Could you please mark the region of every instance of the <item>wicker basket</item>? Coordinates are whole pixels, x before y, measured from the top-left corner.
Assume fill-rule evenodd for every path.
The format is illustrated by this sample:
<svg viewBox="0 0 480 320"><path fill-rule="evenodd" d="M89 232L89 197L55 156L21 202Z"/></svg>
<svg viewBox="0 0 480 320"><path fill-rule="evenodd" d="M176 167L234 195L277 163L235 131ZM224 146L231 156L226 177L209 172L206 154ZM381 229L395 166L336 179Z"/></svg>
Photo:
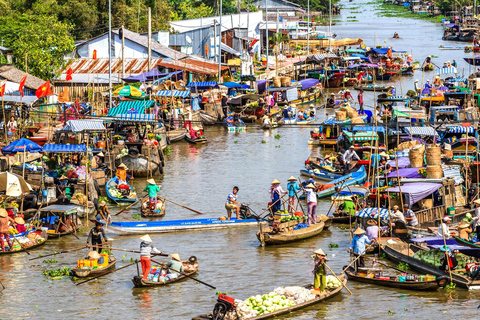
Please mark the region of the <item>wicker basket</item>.
<svg viewBox="0 0 480 320"><path fill-rule="evenodd" d="M434 166L430 165L427 165L426 169L427 173L427 177L430 179L441 179L443 176L443 171L442 167L438 165Z"/></svg>

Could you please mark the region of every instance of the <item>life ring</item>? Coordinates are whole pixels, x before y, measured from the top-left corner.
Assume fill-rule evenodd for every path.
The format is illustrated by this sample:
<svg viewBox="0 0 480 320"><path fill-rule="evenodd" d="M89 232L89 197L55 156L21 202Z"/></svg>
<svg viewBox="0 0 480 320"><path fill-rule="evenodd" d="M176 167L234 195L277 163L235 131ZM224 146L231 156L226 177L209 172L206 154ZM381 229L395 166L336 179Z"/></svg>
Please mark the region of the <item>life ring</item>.
<svg viewBox="0 0 480 320"><path fill-rule="evenodd" d="M444 276L439 276L441 277L437 277L435 281L436 281L437 285L442 288L446 287L450 282L450 279L448 277Z"/></svg>

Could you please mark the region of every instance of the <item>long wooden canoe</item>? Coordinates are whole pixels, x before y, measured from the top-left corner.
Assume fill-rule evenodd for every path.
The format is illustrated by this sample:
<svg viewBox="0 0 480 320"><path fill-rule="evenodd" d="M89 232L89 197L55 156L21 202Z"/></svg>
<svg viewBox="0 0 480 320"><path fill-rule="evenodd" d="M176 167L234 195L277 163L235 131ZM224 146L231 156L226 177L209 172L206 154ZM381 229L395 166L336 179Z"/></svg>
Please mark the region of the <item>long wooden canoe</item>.
<svg viewBox="0 0 480 320"><path fill-rule="evenodd" d="M161 209L157 209L153 211L146 207L144 206L148 205L148 203L149 199L145 199L142 203L141 208L141 216L146 218L150 218L163 217L165 214L165 204L162 200L158 199L157 198L157 202L162 202L163 206L162 205Z"/></svg>
<svg viewBox="0 0 480 320"><path fill-rule="evenodd" d="M101 268L95 269L80 268L76 267L71 269L71 271L72 275L81 278L88 277L92 277L109 273L113 270L115 269L116 259L111 253L108 257L109 261L107 266Z"/></svg>
<svg viewBox="0 0 480 320"><path fill-rule="evenodd" d="M349 280L353 280L355 281L383 286L395 288L407 289L412 290L433 291L438 290L439 286L436 281L406 281L402 282L394 279L392 280L385 280L373 278L362 277L358 275L355 271L353 267L350 267L344 271Z"/></svg>
<svg viewBox="0 0 480 320"><path fill-rule="evenodd" d="M318 235L323 231L325 224L320 216L317 217L318 222L309 226L309 227L296 230L281 231L274 234L271 227L265 227L266 223L264 222L260 224L260 229L257 233L257 237L263 246L267 245L282 244L293 242L309 238Z"/></svg>
<svg viewBox="0 0 480 320"><path fill-rule="evenodd" d="M29 233L34 233L38 235L39 236L41 236L42 231L30 231L32 232L27 232L15 235L10 237L13 245L18 244L13 238L13 237L17 238L18 237L23 236ZM35 243L34 245L28 247L23 244L22 244L25 249L29 251L45 244L46 240L43 240L43 241ZM24 251L21 247L16 250L11 250L3 252L0 247L0 255L11 254L18 253L23 251L24 253Z"/></svg>
<svg viewBox="0 0 480 320"><path fill-rule="evenodd" d="M167 285L172 283L175 282L183 280L187 278L187 276L180 274L177 278L171 279L165 282L156 282L145 280L140 276L134 276L132 279L132 283L133 281L135 287L150 287ZM186 261L182 261L185 271L184 273L190 276L191 275L195 274L198 270L199 269L199 265L197 261L193 263L188 260L184 260Z"/></svg>
<svg viewBox="0 0 480 320"><path fill-rule="evenodd" d="M331 298L335 296L340 293L343 287L347 284L347 280L344 274L338 276L344 285L330 290L326 289L329 291L326 295L320 296L316 296L316 298L299 304L270 313L261 315L253 318L249 318L249 320L256 320L272 318L280 315L289 313L311 306ZM192 318L192 320L212 320L213 318L212 313L202 315ZM313 289L313 285L308 285L304 287L308 289Z"/></svg>

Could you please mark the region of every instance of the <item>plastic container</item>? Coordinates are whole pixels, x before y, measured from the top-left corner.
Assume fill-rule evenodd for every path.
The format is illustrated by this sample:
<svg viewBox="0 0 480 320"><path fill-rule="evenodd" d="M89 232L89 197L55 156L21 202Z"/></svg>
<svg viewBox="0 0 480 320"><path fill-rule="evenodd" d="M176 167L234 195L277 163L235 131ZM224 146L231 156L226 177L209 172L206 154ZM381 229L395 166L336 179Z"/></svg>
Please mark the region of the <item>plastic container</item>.
<svg viewBox="0 0 480 320"><path fill-rule="evenodd" d="M281 220L283 218L291 216L288 214L283 214L275 213L274 216L274 220Z"/></svg>
<svg viewBox="0 0 480 320"><path fill-rule="evenodd" d="M447 210L447 215L451 216L455 215L455 207L448 207Z"/></svg>
<svg viewBox="0 0 480 320"><path fill-rule="evenodd" d="M399 282L405 282L406 281L406 277L404 276L399 276L398 279Z"/></svg>

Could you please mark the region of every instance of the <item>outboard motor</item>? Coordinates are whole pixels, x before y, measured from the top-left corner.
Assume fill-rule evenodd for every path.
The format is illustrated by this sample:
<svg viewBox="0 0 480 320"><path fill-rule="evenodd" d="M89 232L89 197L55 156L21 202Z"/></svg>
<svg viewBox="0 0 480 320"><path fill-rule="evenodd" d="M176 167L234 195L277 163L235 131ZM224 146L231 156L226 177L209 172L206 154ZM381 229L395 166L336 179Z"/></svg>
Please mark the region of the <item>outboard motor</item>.
<svg viewBox="0 0 480 320"><path fill-rule="evenodd" d="M216 320L223 320L225 317L226 313L234 308L234 299L224 294L220 294L218 297L217 302L214 307L213 314L213 319Z"/></svg>

